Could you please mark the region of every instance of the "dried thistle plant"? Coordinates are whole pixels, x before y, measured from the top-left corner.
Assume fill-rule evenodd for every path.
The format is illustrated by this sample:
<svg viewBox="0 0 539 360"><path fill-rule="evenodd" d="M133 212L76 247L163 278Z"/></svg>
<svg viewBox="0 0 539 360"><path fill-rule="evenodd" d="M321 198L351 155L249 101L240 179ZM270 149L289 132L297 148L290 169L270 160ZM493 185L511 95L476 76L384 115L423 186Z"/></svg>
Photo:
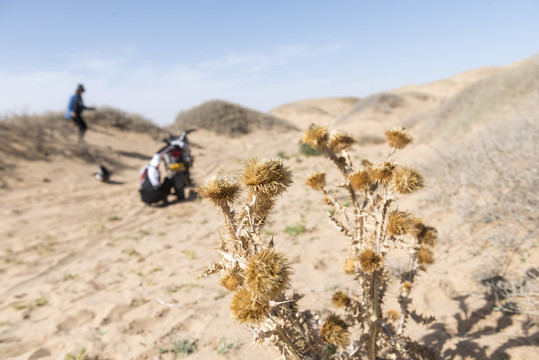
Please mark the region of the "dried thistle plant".
<svg viewBox="0 0 539 360"><path fill-rule="evenodd" d="M340 350L334 357L341 359L363 358L374 359L380 358L403 359L431 359L436 356L429 350L404 335L406 323L412 316L410 292L417 272L435 260L431 248L436 242L436 230L423 224L416 216L398 209L399 197L417 191L424 186L423 177L416 169L396 163L393 158L394 153L412 142L412 136L403 128L394 128L386 131L386 140L391 149L388 157L378 164L364 160L358 168L354 167L347 151L353 142L348 140L341 146L335 144L333 139L349 139L340 132L336 135L328 133L327 129L313 124L307 131L303 139L305 143L323 150L328 158L335 164L344 181L335 187L344 188L348 194L351 205L348 209L342 205L334 194L326 188L325 173L319 172L310 176L305 184L321 192L325 203L331 207L327 213L331 221L350 242L350 254L344 263L344 271L357 279L359 289L350 294L340 291L334 293L333 302L336 307L344 308L346 327L360 335L351 341L351 345ZM401 290L397 300L400 306L400 312L393 309L384 310L385 294L389 281L389 274L384 261L390 252L405 248L410 255L409 266L402 278ZM413 311L413 319L420 322L428 321ZM352 214L347 213L351 208Z"/></svg>
<svg viewBox="0 0 539 360"><path fill-rule="evenodd" d="M244 162L240 174L236 177L211 176L197 189L198 193L216 206L224 217L224 227L218 252L219 256L202 275L221 273L220 283L232 293L230 308L233 319L248 328L257 342L268 344L277 348L285 359L371 359L381 358L402 359L433 359L434 354L403 335L406 323L409 318L410 293L415 275L422 265L433 262L431 247L435 242L436 230L422 224L415 216L397 209L398 195L407 194L423 187L423 180L416 170L398 165L391 158L396 146L403 147L403 141L392 140L393 150L386 160L377 166L365 160L360 169L355 169L347 152L354 142L352 137L342 133L329 134L326 127L312 125L302 140L315 149L321 149L339 169L345 184L338 184L349 192L353 214L348 214L346 209L327 189L325 172L318 172L307 178L307 185L323 194L324 202L333 209L327 212L331 220L350 242L350 255L344 262L344 271L358 279L358 290L351 295L339 290L333 296L333 303L340 311L321 318L315 311L299 309L297 302L303 296L289 290L292 270L285 254L275 249L273 239L264 239L262 230L277 198L292 184L292 173L279 159L251 158ZM399 297L400 311L389 310L385 314L382 306L389 277L384 261L390 249L407 248L411 256L408 270L403 276ZM238 212L231 210L243 189L247 195L244 204ZM414 319L422 319L415 312ZM412 140L406 132L406 139Z"/></svg>

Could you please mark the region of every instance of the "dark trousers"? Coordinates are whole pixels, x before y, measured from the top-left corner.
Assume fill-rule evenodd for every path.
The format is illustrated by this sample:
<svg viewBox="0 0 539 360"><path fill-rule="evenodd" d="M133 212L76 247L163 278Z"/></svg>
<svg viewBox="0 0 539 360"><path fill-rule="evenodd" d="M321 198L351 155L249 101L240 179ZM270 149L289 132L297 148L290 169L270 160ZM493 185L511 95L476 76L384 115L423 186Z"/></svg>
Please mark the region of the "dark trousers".
<svg viewBox="0 0 539 360"><path fill-rule="evenodd" d="M75 124L79 129L79 135L81 138L83 137L86 130L87 130L87 126L85 122L81 116L76 116L71 118Z"/></svg>
<svg viewBox="0 0 539 360"><path fill-rule="evenodd" d="M165 199L170 193L173 183L171 179L166 176L163 182L157 189L151 188L140 189L139 192L140 192L142 201L148 204L158 202Z"/></svg>

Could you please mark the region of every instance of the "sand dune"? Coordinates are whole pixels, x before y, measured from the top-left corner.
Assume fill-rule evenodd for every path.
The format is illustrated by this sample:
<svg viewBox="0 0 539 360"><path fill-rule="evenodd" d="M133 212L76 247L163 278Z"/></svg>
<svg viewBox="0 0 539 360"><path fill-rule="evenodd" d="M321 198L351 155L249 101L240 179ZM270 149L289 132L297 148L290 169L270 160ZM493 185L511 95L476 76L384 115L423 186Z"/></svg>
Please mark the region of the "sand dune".
<svg viewBox="0 0 539 360"><path fill-rule="evenodd" d="M64 359L67 354L75 355L84 349L88 359L180 359L176 350L186 341L196 344L188 359L276 359L277 351L254 344L248 331L231 320L228 310L230 294L218 284L218 277L198 278L200 274L216 255L221 219L208 201L196 199L163 207L144 207L137 193L139 169L161 145L157 137L145 133L90 123L85 145L77 145L74 130L66 125L66 138L43 136L42 141L53 141L72 152L52 152L34 161L3 151L0 221L0 359ZM427 175L428 187L402 204L440 230L440 242L435 249L436 263L420 276L412 297L419 312L437 317L435 323L426 326L410 325L409 336L434 349L440 358L463 359L531 359L538 356L539 335L536 324L527 322L525 314L511 315L497 310L496 303L484 296L476 280L481 254L471 255L469 244L489 223L465 223L454 203L444 203L449 194L439 187L443 173L433 163L440 147L449 146L441 136L433 146L430 139L418 137L416 143L398 154L398 160L419 166ZM231 175L240 167L239 162L253 155L281 156L294 173L294 185L279 200L266 228L273 234L276 246L288 254L294 268L292 288L306 295L299 305L306 308L330 309L333 289L358 287L341 269L349 247L326 219L319 194L307 188L304 182L310 173L327 168L328 162L321 157L306 157L298 151L302 132L290 129L255 130L246 135L230 137L201 129L190 135L195 161L192 177L199 182L213 173ZM303 129L313 122L345 129L359 139L365 135L381 137L386 128L408 124L413 133L419 133L433 118L428 116L452 101L473 84L500 75L501 69L481 69L430 84L407 87L365 98L314 99L287 104L272 110L271 114L284 119ZM389 149L381 142L361 142L351 153L351 159L381 161ZM111 184L99 183L92 176L97 164L78 157L86 151L104 157L114 172ZM536 242L526 249L528 265L538 264ZM532 202L521 223L533 227L536 209ZM507 111L506 116L532 113L531 102L526 102L513 112ZM286 233L284 228L298 224L306 227L298 236ZM456 225L473 229L467 235L454 229ZM527 176L536 185L537 173L530 172ZM485 91L478 90L474 95L478 100ZM338 176L328 170L329 181ZM487 199L479 197L471 200L480 203ZM396 268L400 259L392 259ZM465 174L462 168L451 169Z"/></svg>

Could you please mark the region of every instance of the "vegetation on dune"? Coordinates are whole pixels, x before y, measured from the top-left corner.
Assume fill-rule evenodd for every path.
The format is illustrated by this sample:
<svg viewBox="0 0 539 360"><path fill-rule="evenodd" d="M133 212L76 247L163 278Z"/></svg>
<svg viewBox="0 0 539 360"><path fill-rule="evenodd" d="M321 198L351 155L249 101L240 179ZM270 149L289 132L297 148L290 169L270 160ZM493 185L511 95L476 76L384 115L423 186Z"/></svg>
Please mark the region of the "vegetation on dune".
<svg viewBox="0 0 539 360"><path fill-rule="evenodd" d="M333 297L336 311L322 317L312 310L300 310L297 302L303 296L289 289L293 272L286 254L276 249L273 238L264 240L262 228L278 197L292 184L292 173L280 159L251 158L245 162L239 175L235 177L212 176L196 190L201 196L208 199L219 209L225 220L218 257L202 275L221 273L221 284L233 294L230 309L233 318L251 331L256 341L276 347L286 359L353 359L357 358L434 359L434 353L405 335L407 322L411 319L424 323L430 321L412 310L410 293L417 273L434 260L431 248L436 241L436 231L422 223L417 217L398 208L398 198L422 188L424 179L417 170L397 164L393 159L394 152L412 142L410 135L403 129L389 129L385 136L392 149L387 158L377 166L365 160L359 168L354 167L347 151L354 144L353 138L341 132L329 133L325 127L311 125L302 141L315 149L321 149L342 175L342 183L329 192L325 172L318 172L307 178L307 185L322 194L329 218L351 245L349 255L344 262L344 271L357 279L357 289L336 292ZM399 309L387 309L384 300L390 277L385 261L389 253L406 249L410 255L408 270L401 274L398 298ZM243 208L237 212L232 207L243 189L247 194ZM344 190L351 205L346 208L335 194L339 187Z"/></svg>
<svg viewBox="0 0 539 360"><path fill-rule="evenodd" d="M539 77L539 54L514 67L511 67L485 78L470 85L438 107L433 111L410 120L411 124L424 120L418 135L420 139L430 140L442 138L447 141L451 141L464 135L472 132L482 125L495 121L508 122L512 118L525 117L532 118L537 116L539 85L537 81Z"/></svg>
<svg viewBox="0 0 539 360"><path fill-rule="evenodd" d="M537 240L539 233L537 229L539 200L536 194L539 183L539 175L537 171L539 134L537 95L539 91L539 54L515 66L504 69L469 86L428 116L421 128L420 136L436 150L424 166L424 171L443 191L431 192L426 199L430 204L440 207L441 211L455 215L454 222L441 229L448 244L462 244L471 258L475 257L472 278L485 288L488 301L495 302L498 308L513 313L521 313L527 316L532 323L539 324L539 272L536 266Z"/></svg>
<svg viewBox="0 0 539 360"><path fill-rule="evenodd" d="M76 141L77 134L76 129L72 121L65 119L63 112L49 112L41 115L17 114L2 117L0 124L0 153L4 154L0 159L0 170L9 167L5 161L6 155L27 160L47 160L50 156L61 155L73 158L79 158L87 162L95 162L96 158L118 169L123 166L106 149L100 149ZM109 107L103 107L98 110L85 113L85 119L90 129L94 128L103 129L111 128L148 134L157 140L166 133L157 125L137 114L131 114Z"/></svg>
<svg viewBox="0 0 539 360"><path fill-rule="evenodd" d="M212 100L177 115L174 125L170 126L174 130L195 127L209 130L221 135L236 136L250 133L256 130L298 130L296 126L291 123L272 115L259 112L234 104L218 100Z"/></svg>

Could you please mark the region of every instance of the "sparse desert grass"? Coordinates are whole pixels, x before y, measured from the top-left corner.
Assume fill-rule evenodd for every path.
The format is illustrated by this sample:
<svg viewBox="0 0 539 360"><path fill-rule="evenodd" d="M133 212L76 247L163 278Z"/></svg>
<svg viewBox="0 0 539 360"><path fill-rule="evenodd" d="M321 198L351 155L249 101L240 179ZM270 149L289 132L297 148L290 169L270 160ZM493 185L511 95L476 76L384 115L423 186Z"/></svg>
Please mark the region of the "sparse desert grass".
<svg viewBox="0 0 539 360"><path fill-rule="evenodd" d="M300 154L304 155L305 156L319 156L323 155L323 151L320 149L316 149L312 147L308 144L302 143L299 144L300 149L299 150Z"/></svg>
<svg viewBox="0 0 539 360"><path fill-rule="evenodd" d="M340 310L321 313L313 310L300 310L297 302L303 296L289 290L292 271L286 254L276 248L273 237L265 240L263 228L276 200L292 183L292 173L280 159L252 158L244 162L237 177L211 176L196 190L202 197L210 200L221 212L225 223L218 252L220 258L211 264L203 275L221 273L220 284L232 293L230 308L234 320L247 326L257 342L276 347L285 359L352 359L356 358L423 359L435 359L434 353L405 335L406 325L410 319L424 323L430 321L411 309L410 293L417 273L433 261L432 247L436 238L435 230L425 225L415 216L398 208L398 198L422 188L424 179L414 168L397 164L392 157L394 152L411 142L409 134L403 129L391 129L385 134L393 149L387 159L376 165L366 161L358 168L354 167L347 152L354 142L351 137L343 133L329 134L326 128L312 125L302 140L314 149L321 149L342 175L343 183L339 185L348 195L349 207L345 207L327 188L325 171L316 173L307 178L307 185L321 192L328 209L328 217L350 243L350 254L344 261L344 271L357 279L357 289L335 292L333 302ZM410 255L409 266L401 276L401 288L398 297L399 310L387 309L383 305L390 274L384 260L392 250L407 250ZM237 212L231 208L243 190L247 193L243 208Z"/></svg>
<svg viewBox="0 0 539 360"><path fill-rule="evenodd" d="M458 216L455 222L450 228L444 229L445 238L454 243L463 242L476 261L474 278L480 283L493 287L489 293L498 295L502 307L511 302L514 311L519 311L529 315L538 321L539 279L528 275L537 272L536 264L526 260L537 247L539 217L537 211L539 207L539 199L537 192L539 185L539 173L536 168L539 161L539 152L537 148L539 141L539 126L535 118L514 118L509 121L494 121L477 130L475 136L464 139L458 144L445 149L443 158L427 166L430 175L444 191L431 195L429 199L432 203L451 210ZM495 283L491 282L484 283L486 279L498 279ZM535 304L535 310L530 310L530 304Z"/></svg>
<svg viewBox="0 0 539 360"><path fill-rule="evenodd" d="M86 352L86 348L82 348L76 355L72 355L71 353L66 354L64 358L66 360L86 360L87 358Z"/></svg>
<svg viewBox="0 0 539 360"><path fill-rule="evenodd" d="M239 340L234 342L227 342L226 338L221 338L219 342L219 344L216 349L216 352L221 355L224 355L228 353L232 350L234 349L238 349L240 347L241 343Z"/></svg>
<svg viewBox="0 0 539 360"><path fill-rule="evenodd" d="M249 133L258 129L263 130L272 130L272 129L284 131L293 130L298 130L293 124L287 121L271 115L262 113L234 104L218 100L214 100L202 104L187 111L178 114L172 127L175 131L192 127L206 129L222 135L232 136L236 136Z"/></svg>
<svg viewBox="0 0 539 360"><path fill-rule="evenodd" d="M162 354L172 352L180 355L185 356L189 355L197 351L197 342L191 338L185 339L179 338L177 335L177 331L173 329L172 333L174 336L171 342L170 346L165 347L161 347L157 349L157 353Z"/></svg>
<svg viewBox="0 0 539 360"><path fill-rule="evenodd" d="M294 223L296 224L286 226L284 230L285 233L291 236L296 236L306 231L306 227L304 223Z"/></svg>

